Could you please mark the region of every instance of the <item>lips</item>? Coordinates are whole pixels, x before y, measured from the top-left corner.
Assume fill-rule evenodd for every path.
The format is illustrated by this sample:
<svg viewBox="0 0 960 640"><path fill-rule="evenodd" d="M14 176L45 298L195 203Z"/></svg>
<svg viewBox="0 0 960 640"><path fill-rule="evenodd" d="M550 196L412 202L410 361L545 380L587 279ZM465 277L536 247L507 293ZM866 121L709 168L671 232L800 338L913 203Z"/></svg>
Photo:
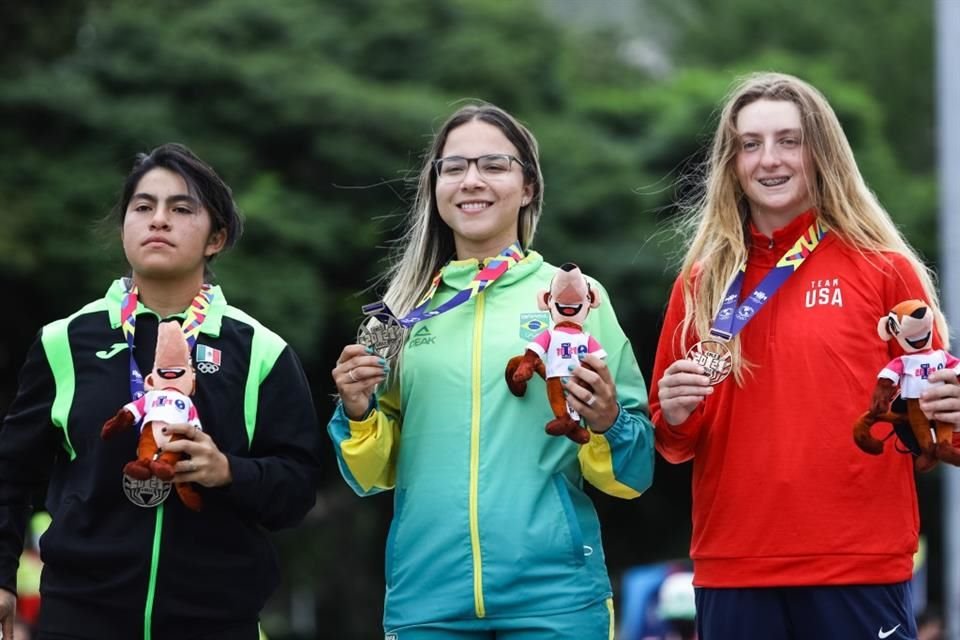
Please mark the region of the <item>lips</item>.
<svg viewBox="0 0 960 640"><path fill-rule="evenodd" d="M790 178L782 176L781 177L777 177L761 178L757 180L760 184L766 187L775 187L780 186L788 182Z"/></svg>
<svg viewBox="0 0 960 640"><path fill-rule="evenodd" d="M141 246L145 246L153 244L162 244L168 246L174 246L172 242L165 238L161 236L150 236L141 243Z"/></svg>
<svg viewBox="0 0 960 640"><path fill-rule="evenodd" d="M482 211L489 207L492 203L488 201L466 201L457 204L456 206L461 210L465 212L470 213Z"/></svg>

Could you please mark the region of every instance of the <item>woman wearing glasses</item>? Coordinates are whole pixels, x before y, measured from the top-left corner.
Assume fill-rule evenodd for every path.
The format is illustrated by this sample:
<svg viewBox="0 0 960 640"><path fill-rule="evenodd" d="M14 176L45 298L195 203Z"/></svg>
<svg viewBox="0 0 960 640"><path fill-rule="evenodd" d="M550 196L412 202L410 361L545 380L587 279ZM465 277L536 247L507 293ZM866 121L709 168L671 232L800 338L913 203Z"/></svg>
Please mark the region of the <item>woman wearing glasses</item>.
<svg viewBox="0 0 960 640"><path fill-rule="evenodd" d="M588 354L566 384L569 401L592 431L586 445L545 434L543 425L552 417L542 382L535 378L523 399L511 395L504 377L505 364L549 323L549 315L537 309L537 292L548 289L557 269L530 248L544 196L537 144L531 133L500 108L482 104L463 107L451 116L436 135L421 172L408 233L388 277L384 303L409 331L400 356L390 360L357 343L344 348L332 373L342 400L328 426L344 478L360 496L395 489L394 516L387 542L384 630L397 640L549 638L587 640L612 638L613 614L597 516L583 489L584 478L607 493L628 499L639 495L651 483L653 434L647 415L645 386L629 343L608 303L598 307L585 328L606 348L607 359Z"/></svg>

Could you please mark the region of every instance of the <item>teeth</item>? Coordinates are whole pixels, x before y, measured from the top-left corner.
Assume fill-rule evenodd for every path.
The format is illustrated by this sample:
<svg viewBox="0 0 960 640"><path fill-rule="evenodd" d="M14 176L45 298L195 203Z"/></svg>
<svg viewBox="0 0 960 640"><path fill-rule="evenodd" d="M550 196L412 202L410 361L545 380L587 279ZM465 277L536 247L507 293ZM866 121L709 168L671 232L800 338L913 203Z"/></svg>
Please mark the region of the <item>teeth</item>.
<svg viewBox="0 0 960 640"><path fill-rule="evenodd" d="M786 177L782 177L780 178L776 178L760 179L759 182L763 185L768 187L772 187L781 185L787 182L790 179Z"/></svg>
<svg viewBox="0 0 960 640"><path fill-rule="evenodd" d="M580 311L583 305L582 304L568 305L557 303L556 306L558 312L562 315L566 317L571 317L577 315Z"/></svg>
<svg viewBox="0 0 960 640"><path fill-rule="evenodd" d="M462 210L469 211L478 211L487 208L489 205L485 202L468 202L466 203L462 203L458 205Z"/></svg>

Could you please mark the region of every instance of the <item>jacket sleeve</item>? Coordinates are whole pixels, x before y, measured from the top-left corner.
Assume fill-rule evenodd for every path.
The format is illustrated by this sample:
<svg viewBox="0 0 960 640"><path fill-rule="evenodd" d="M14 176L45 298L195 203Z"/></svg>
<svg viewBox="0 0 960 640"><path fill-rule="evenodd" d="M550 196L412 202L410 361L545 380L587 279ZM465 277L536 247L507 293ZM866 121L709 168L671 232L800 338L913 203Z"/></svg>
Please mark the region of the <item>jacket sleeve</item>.
<svg viewBox="0 0 960 640"><path fill-rule="evenodd" d="M371 410L362 421L349 420L340 402L328 425L328 432L333 442L339 468L346 482L360 496L372 495L395 487L397 453L399 448L401 419L399 383L395 381L391 388L374 399Z"/></svg>
<svg viewBox="0 0 960 640"><path fill-rule="evenodd" d="M694 410L686 421L678 425L669 425L663 417L660 406L658 394L659 390L658 386L666 368L679 358L684 357L687 345L681 344L680 328L685 312L682 290L682 280L678 277L674 284L665 314L656 354L651 385L651 403L652 421L656 428L655 432L656 448L666 460L672 463L681 463L693 458L704 423L704 408L706 403L702 403Z"/></svg>
<svg viewBox="0 0 960 640"><path fill-rule="evenodd" d="M270 530L297 525L315 503L320 454L321 433L316 417L308 382L297 357L289 346L285 346L259 387L255 424L250 441L249 456L227 455L234 481L225 490L230 500L242 511Z"/></svg>
<svg viewBox="0 0 960 640"><path fill-rule="evenodd" d="M31 348L20 374L19 389L0 430L0 587L16 593L16 573L23 547L25 530L34 507L34 501L39 499L47 482L60 439L59 432L51 423L51 410L55 397L55 385L54 378L39 338Z"/></svg>
<svg viewBox="0 0 960 640"><path fill-rule="evenodd" d="M603 293L606 300L588 319L591 336L595 335L607 354L606 362L617 389L619 413L612 427L602 434L591 433L590 441L581 447L578 456L584 478L604 493L623 498L636 498L652 484L654 461L653 427L647 415L647 398L646 387L631 345L619 324L609 298Z"/></svg>

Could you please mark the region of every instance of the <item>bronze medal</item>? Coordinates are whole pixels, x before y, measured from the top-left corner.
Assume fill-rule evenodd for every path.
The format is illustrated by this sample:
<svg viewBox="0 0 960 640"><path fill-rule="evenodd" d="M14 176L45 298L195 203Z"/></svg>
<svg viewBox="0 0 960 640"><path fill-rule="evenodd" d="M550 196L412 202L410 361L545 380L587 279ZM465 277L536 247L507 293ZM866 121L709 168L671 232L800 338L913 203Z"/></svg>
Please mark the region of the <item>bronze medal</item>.
<svg viewBox="0 0 960 640"><path fill-rule="evenodd" d="M708 375L710 384L715 385L723 381L730 373L732 369L732 355L728 347L722 342L715 340L703 340L692 346L686 354L686 358L704 367L706 375Z"/></svg>

